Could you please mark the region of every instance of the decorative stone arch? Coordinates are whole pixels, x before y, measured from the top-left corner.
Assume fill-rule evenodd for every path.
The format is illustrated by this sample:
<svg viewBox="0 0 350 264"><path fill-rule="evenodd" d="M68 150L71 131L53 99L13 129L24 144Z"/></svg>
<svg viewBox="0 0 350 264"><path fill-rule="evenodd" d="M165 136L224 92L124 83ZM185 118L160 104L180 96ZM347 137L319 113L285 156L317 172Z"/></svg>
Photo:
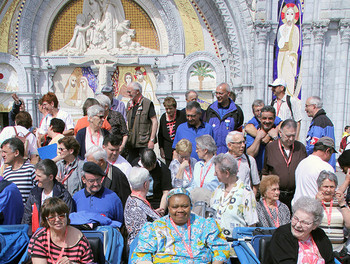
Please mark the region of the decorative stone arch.
<svg viewBox="0 0 350 264"><path fill-rule="evenodd" d="M203 61L208 63L212 66L216 73L217 78L216 79L217 85L221 83L226 81L225 78L225 70L224 66L220 60L214 55L211 53L204 51L198 51L193 53L192 53L185 58L179 68L178 74L179 76L179 86L177 90L185 91L189 90L188 87L188 74L190 69L193 64L199 61Z"/></svg>
<svg viewBox="0 0 350 264"><path fill-rule="evenodd" d="M28 55L32 54L41 56L45 55L47 48L47 43L50 27L56 16L63 6L72 0L27 0L21 17L19 31L19 55ZM180 52L184 52L184 34L181 26L181 20L176 9L166 0L137 0L136 3L140 5L148 15L152 21L157 31L159 37L161 52L165 53Z"/></svg>
<svg viewBox="0 0 350 264"><path fill-rule="evenodd" d="M25 70L21 62L15 57L10 54L6 53L0 53L0 63L7 64L14 68L14 69L17 73L18 79L18 92L20 93L24 93L28 91L27 84L27 75Z"/></svg>

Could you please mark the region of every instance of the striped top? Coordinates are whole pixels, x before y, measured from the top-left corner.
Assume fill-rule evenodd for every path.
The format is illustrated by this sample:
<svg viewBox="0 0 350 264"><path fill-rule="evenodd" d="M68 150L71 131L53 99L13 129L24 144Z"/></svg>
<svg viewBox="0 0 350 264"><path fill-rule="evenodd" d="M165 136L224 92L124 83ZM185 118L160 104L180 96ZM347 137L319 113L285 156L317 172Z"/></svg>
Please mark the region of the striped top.
<svg viewBox="0 0 350 264"><path fill-rule="evenodd" d="M46 258L48 264L54 264L59 260L57 259L61 252L62 248L56 245L51 241L50 246L50 252L51 258L48 253L47 232L47 228L43 228L36 232L32 237L29 244L28 251L32 258ZM83 235L79 240L74 246L64 249L63 256L67 256L70 261L76 263L89 263L93 262L93 256L91 248L89 243L86 237ZM55 263L53 263L51 257L52 257Z"/></svg>
<svg viewBox="0 0 350 264"><path fill-rule="evenodd" d="M319 227L323 229L323 230L327 235L331 242L333 247L333 250L338 251L339 247L341 249L343 245L344 241L344 234L343 230L344 224L343 216L341 212L342 209L339 206L338 201L334 200L332 209L330 226L328 226L327 216L327 212L328 212L329 214L330 207L330 203L328 202L324 202L324 203L326 207L327 211L324 211L324 215L321 223Z"/></svg>
<svg viewBox="0 0 350 264"><path fill-rule="evenodd" d="M20 168L16 170L12 170L12 166L7 167L4 171L3 175L4 179L5 179L12 182L16 184L22 196L23 202L24 204L29 196L31 190L34 186L35 172L34 165L29 163L30 162L25 162Z"/></svg>

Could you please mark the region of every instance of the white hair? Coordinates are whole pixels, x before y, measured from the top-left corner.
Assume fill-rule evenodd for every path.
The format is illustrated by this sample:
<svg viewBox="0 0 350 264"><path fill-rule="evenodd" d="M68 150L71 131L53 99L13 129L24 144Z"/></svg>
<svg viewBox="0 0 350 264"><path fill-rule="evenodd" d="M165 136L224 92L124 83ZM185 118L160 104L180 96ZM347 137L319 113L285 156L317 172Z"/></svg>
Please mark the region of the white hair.
<svg viewBox="0 0 350 264"><path fill-rule="evenodd" d="M87 110L87 112L88 118L92 118L94 116L98 115L99 113L103 113L104 115L104 108L102 106L98 105L92 105L94 106L90 106Z"/></svg>
<svg viewBox="0 0 350 264"><path fill-rule="evenodd" d="M99 103L100 105L104 107L106 105L107 105L109 109L111 106L111 101L109 97L103 94L98 94L100 95L95 96L95 98Z"/></svg>
<svg viewBox="0 0 350 264"><path fill-rule="evenodd" d="M228 133L226 137L226 145L228 145L228 143L233 142L233 137L236 135L242 135L244 138L244 134L242 132L236 131L232 131Z"/></svg>
<svg viewBox="0 0 350 264"><path fill-rule="evenodd" d="M144 168L137 167L133 167L130 172L128 179L132 189L135 190L140 190L145 182L149 180L150 179L150 175L148 170Z"/></svg>
<svg viewBox="0 0 350 264"><path fill-rule="evenodd" d="M85 155L85 158L89 157L91 154L95 160L98 161L102 159L105 161L107 161L107 153L103 148L93 145L95 146L90 147L87 151Z"/></svg>

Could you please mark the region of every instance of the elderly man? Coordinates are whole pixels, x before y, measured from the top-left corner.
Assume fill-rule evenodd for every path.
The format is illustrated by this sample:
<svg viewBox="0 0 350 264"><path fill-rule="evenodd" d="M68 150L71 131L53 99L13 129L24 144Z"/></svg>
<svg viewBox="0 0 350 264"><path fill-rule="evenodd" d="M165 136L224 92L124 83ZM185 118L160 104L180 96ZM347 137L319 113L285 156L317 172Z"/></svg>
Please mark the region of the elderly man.
<svg viewBox="0 0 350 264"><path fill-rule="evenodd" d="M171 175L170 171L166 165L161 161L157 158L155 152L151 149L145 149L141 154L140 160L135 160L132 165L142 167L148 170L152 179L151 178L151 183L147 195L147 199L150 203L152 207L156 209L156 211L162 215L164 215L167 205L166 200L168 192L172 189L171 179Z"/></svg>
<svg viewBox="0 0 350 264"><path fill-rule="evenodd" d="M127 119L128 123L129 135L127 142L128 157L128 161L131 162L140 155L139 154L143 149L148 148L153 149L156 142L156 134L158 127L158 123L153 102L146 98L142 94L142 87L140 83L136 82L131 82L127 88L127 93L131 99L127 105Z"/></svg>
<svg viewBox="0 0 350 264"><path fill-rule="evenodd" d="M120 112L110 109L111 105L110 100L106 95L101 94L96 96L96 99L104 109L105 111L105 117L111 126L112 127L110 131L111 134L115 135L119 135L123 137L122 142L120 146L120 149L121 153L124 149L127 141L128 136L128 132L125 120Z"/></svg>
<svg viewBox="0 0 350 264"><path fill-rule="evenodd" d="M314 150L314 146L320 138L325 137L329 137L335 140L334 132L334 128L333 124L330 119L326 116L326 112L322 109L323 103L320 97L316 96L312 96L307 99L305 105L305 112L307 113L308 117L312 117L312 119L306 139L306 150L308 155L312 154ZM329 162L335 170L336 163L335 155L333 155L329 161Z"/></svg>
<svg viewBox="0 0 350 264"><path fill-rule="evenodd" d="M244 117L243 113L240 107L233 102L229 96L232 90L227 83L221 83L216 89L216 94L217 100L209 106L207 110L206 121L212 126L213 130L213 137L216 143L218 148L217 153L224 153L228 151L225 140L227 135L230 131L237 130L241 129L243 123Z"/></svg>
<svg viewBox="0 0 350 264"><path fill-rule="evenodd" d="M314 146L314 152L306 158L301 161L297 167L295 173L295 179L296 187L294 197L292 201L292 206L301 196L315 197L318 191L317 179L321 171L324 170L334 172L334 170L328 162L331 158L334 153L336 153L335 147L334 140L329 137L321 137L318 141Z"/></svg>
<svg viewBox="0 0 350 264"><path fill-rule="evenodd" d="M291 201L294 195L295 187L295 171L301 160L307 157L305 146L300 141L296 141L297 123L291 119L287 119L281 125L279 133L280 138L277 140L272 142L266 146L265 150L264 167L262 171L262 175L278 175L280 179L280 201L286 204L291 210Z"/></svg>
<svg viewBox="0 0 350 264"><path fill-rule="evenodd" d="M31 190L34 186L35 171L34 166L24 159L24 144L20 139L16 138L9 138L3 142L1 146L2 152L2 157L5 164L10 165L4 170L3 175L4 179L9 181L15 183L20 191L24 202L25 203L29 195Z"/></svg>
<svg viewBox="0 0 350 264"><path fill-rule="evenodd" d="M280 117L282 120L291 119L295 120L297 123L296 138L298 141L300 130L300 125L302 117L301 112L301 104L299 99L290 96L286 94L286 89L287 85L284 79L278 78L272 83L268 85L272 88L272 93L277 97L270 104L275 108L276 112L276 116Z"/></svg>
<svg viewBox="0 0 350 264"><path fill-rule="evenodd" d="M258 218L256 208L256 202L254 194L250 187L245 185L237 176L238 166L237 161L228 153L225 154L221 153L214 158L215 170L215 174L221 183L214 192L210 201L210 206L216 210L216 217L218 223L223 230L223 234L227 237L232 237L232 232L235 227L244 226L255 226L258 221Z"/></svg>
<svg viewBox="0 0 350 264"><path fill-rule="evenodd" d="M96 163L90 162L86 162L83 167L84 174L82 180L86 187L79 191L74 194L73 199L75 203L77 212L91 212L99 214L103 214L111 219L119 222L122 224L124 220L123 213L123 206L121 201L119 197L112 191L104 187L102 184L103 177L105 177L105 173Z"/></svg>
<svg viewBox="0 0 350 264"><path fill-rule="evenodd" d="M124 103L115 98L114 97L114 88L111 86L104 86L101 90L102 93L107 96L110 100L110 108L111 110L119 112L124 118L126 122L126 112Z"/></svg>
<svg viewBox="0 0 350 264"><path fill-rule="evenodd" d="M191 156L197 160L199 159L196 150L196 143L195 139L198 137L206 134L213 135L212 128L209 124L202 121L201 119L202 111L200 106L198 102L192 101L187 103L186 110L186 114L187 122L183 123L178 126L176 134L174 139L172 148L175 149L178 142L183 138L187 139L191 142L192 146L192 151Z"/></svg>
<svg viewBox="0 0 350 264"><path fill-rule="evenodd" d="M238 131L231 131L226 137L226 142L228 150L228 153L232 155L236 160L238 164L238 171L237 176L246 186L251 186L255 194L257 194L258 188L260 182L260 178L258 173L257 166L255 159L251 156L245 153L245 139L243 133Z"/></svg>
<svg viewBox="0 0 350 264"><path fill-rule="evenodd" d="M197 91L193 90L188 90L187 92L186 90L185 96L186 104L193 101L198 102L198 95ZM201 118L202 120L206 120L206 111L202 109L202 114ZM186 115L186 107L182 109L181 112Z"/></svg>
<svg viewBox="0 0 350 264"><path fill-rule="evenodd" d="M120 154L120 147L122 143L121 137L117 135L106 135L108 136L104 137L103 144L103 148L107 153L107 159L110 164L120 169L125 175L128 178L132 167L131 166L129 162L123 157Z"/></svg>
<svg viewBox="0 0 350 264"><path fill-rule="evenodd" d="M105 176L102 182L103 186L115 192L121 200L124 208L127 199L131 192L130 188L129 183L124 173L118 168L109 164L107 160L107 152L103 148L96 146L92 146L89 150L85 155L86 161L92 162L96 164L103 170L106 177Z"/></svg>
<svg viewBox="0 0 350 264"><path fill-rule="evenodd" d="M258 127L258 131L256 136L254 137L248 134L246 140L247 138L247 153L255 158L257 163L258 171L261 172L263 165L265 149L267 143L262 140L269 134L269 142L273 141L278 139L278 129L274 126L275 114L275 109L271 106L264 106L261 110L261 116L260 120L261 122Z"/></svg>

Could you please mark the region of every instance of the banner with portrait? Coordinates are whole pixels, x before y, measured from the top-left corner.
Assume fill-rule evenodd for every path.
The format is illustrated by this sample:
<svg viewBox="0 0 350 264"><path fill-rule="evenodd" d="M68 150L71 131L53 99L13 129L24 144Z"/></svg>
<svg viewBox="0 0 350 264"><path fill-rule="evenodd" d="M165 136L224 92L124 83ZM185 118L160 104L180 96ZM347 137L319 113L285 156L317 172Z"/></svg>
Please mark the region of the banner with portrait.
<svg viewBox="0 0 350 264"><path fill-rule="evenodd" d="M301 76L302 60L302 32L301 28L303 19L303 11L304 5L303 0L279 0L278 7L278 19L279 23L276 36L274 47L273 79L281 78L285 80L287 84L286 93L295 97L301 98L301 84L302 80Z"/></svg>

